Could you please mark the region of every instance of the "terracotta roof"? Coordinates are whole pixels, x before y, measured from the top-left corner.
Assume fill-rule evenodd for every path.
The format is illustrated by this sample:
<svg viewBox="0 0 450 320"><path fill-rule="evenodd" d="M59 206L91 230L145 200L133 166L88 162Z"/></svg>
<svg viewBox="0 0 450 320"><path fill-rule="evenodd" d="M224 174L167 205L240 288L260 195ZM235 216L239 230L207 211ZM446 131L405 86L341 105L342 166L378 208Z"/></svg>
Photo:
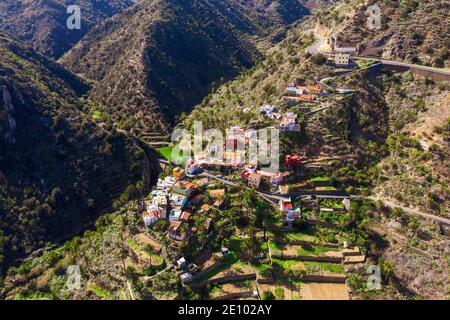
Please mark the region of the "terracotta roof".
<svg viewBox="0 0 450 320"><path fill-rule="evenodd" d="M225 189L218 189L216 190L212 190L211 189L210 194L212 198L217 198L224 197L225 195Z"/></svg>
<svg viewBox="0 0 450 320"><path fill-rule="evenodd" d="M201 206L201 210L202 210L206 212L208 212L211 208L211 206L207 204L205 204Z"/></svg>
<svg viewBox="0 0 450 320"><path fill-rule="evenodd" d="M184 211L180 217L180 220L184 221L188 221L191 215L191 213L186 211Z"/></svg>

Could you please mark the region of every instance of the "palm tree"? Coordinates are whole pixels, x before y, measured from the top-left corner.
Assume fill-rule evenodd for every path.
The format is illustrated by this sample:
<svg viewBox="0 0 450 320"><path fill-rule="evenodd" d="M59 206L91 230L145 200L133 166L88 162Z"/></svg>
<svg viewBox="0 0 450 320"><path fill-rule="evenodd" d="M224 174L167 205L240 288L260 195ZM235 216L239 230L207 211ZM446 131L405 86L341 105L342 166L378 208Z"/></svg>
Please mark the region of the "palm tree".
<svg viewBox="0 0 450 320"><path fill-rule="evenodd" d="M384 277L384 281L387 282L389 279L394 273L394 268L392 263L383 259L380 259L379 264L381 273Z"/></svg>
<svg viewBox="0 0 450 320"><path fill-rule="evenodd" d="M352 274L346 278L348 279L346 280L349 287L354 291L359 290L361 287L362 280L360 275L358 274Z"/></svg>
<svg viewBox="0 0 450 320"><path fill-rule="evenodd" d="M72 261L74 261L77 259L79 250L79 246L83 243L82 242L81 238L77 236L78 237L74 237L68 244L69 255Z"/></svg>

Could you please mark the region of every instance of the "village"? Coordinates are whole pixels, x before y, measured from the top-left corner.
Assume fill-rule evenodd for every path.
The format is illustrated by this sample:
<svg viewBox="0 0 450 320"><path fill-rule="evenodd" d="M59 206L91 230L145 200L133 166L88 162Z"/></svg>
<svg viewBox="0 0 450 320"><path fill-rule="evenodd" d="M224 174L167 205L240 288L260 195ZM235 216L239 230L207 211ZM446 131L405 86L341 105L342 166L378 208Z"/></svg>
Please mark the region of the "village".
<svg viewBox="0 0 450 320"><path fill-rule="evenodd" d="M157 244L157 252L170 261L170 266L160 272L176 272L182 285L185 299L195 293L209 299L349 299L349 289L346 283L347 274L366 263L366 249L363 237L344 229L354 197L336 188L327 176L307 177L302 170L307 157L301 154L285 154L281 156L281 169L277 172L261 170L257 163L221 162L204 157L186 161L184 166L174 166L166 150L162 153L167 158L159 160L163 171L154 189L147 198L139 201L138 209L152 242ZM335 90L324 83L319 82L315 85L288 84L277 105L267 104L259 108L260 115L269 119L280 132L299 132L298 113L308 114L332 105L326 101L329 96L351 94L352 90L340 89ZM350 54L356 52L356 47L337 50L335 56L327 61L338 69L359 70L352 65ZM252 138L247 128L233 127L224 142L227 152ZM240 158L242 154L231 154L228 159ZM256 216L255 220L249 217L252 213Z"/></svg>

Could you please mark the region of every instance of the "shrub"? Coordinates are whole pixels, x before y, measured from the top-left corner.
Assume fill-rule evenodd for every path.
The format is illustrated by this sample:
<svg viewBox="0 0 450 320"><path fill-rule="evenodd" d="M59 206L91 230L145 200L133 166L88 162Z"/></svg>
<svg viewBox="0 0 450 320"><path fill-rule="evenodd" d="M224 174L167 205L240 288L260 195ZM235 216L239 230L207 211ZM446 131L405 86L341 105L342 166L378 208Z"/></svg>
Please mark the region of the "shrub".
<svg viewBox="0 0 450 320"><path fill-rule="evenodd" d="M313 63L317 65L324 65L327 60L327 58L322 54L316 54L311 57L312 64Z"/></svg>
<svg viewBox="0 0 450 320"><path fill-rule="evenodd" d="M276 299L274 294L270 291L264 291L262 294L262 300L274 300Z"/></svg>

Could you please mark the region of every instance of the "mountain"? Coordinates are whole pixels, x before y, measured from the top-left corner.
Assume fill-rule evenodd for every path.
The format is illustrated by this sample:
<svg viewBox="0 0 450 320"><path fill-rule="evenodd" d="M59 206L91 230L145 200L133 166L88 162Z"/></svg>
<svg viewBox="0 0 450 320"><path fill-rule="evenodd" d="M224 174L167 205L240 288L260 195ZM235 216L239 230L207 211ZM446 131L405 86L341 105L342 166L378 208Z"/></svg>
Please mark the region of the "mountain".
<svg viewBox="0 0 450 320"><path fill-rule="evenodd" d="M449 38L441 35L449 34L450 28L448 21L448 13L450 9L450 1L440 1L436 0L426 1L411 0L407 1L371 1L367 2L355 0L353 1L340 2L317 12L316 31L324 36L337 36L342 41L352 43L359 46L361 55L382 57L388 59L410 62L438 67L450 66L450 57L449 53L450 43ZM369 5L379 5L381 17L380 29L368 30L367 25L369 17L367 13Z"/></svg>
<svg viewBox="0 0 450 320"><path fill-rule="evenodd" d="M76 43L94 26L134 3L134 0L49 0L2 0L0 3L0 30L9 33L18 39L29 43L37 50L54 58L58 58ZM68 5L79 5L81 12L81 30L69 30L66 25L67 18L70 16L67 12Z"/></svg>
<svg viewBox="0 0 450 320"><path fill-rule="evenodd" d="M0 268L12 263L16 259L49 242L57 242L79 232L82 227L110 207L117 198L123 194L123 199L138 193L144 184L151 184L158 171L151 154L140 148L134 140L114 130L99 126L84 116L82 110L86 105L82 96L89 89L87 85L55 63L26 46L0 33L0 246Z"/></svg>
<svg viewBox="0 0 450 320"><path fill-rule="evenodd" d="M187 112L218 84L239 74L242 70L251 66L262 56L257 47L277 40L284 34L288 26L309 12L296 0L280 1L196 0L192 1L170 0L147 0L139 3L106 21L86 35L72 50L62 57L61 63L75 73L93 82L93 88L89 97L102 108L102 113L111 115L112 120L122 129L138 129L135 134L154 131L165 131L174 122L175 116L183 112Z"/></svg>
<svg viewBox="0 0 450 320"><path fill-rule="evenodd" d="M371 195L376 201L376 212L372 213L366 208L365 228L371 236L371 254L377 257L378 263L389 263L394 280L391 288L383 288L375 299L396 299L400 297L422 297L428 299L444 299L448 296L447 279L449 243L448 224L437 222L450 216L449 167L448 163L450 122L449 85L447 81L439 81L405 72L399 73L382 69L342 75L344 71L325 63L326 59L319 54L309 54L304 51L315 41L310 34L311 28L325 36L339 35L342 41L361 43L362 54L382 56L393 60L423 63L427 61L421 50L430 44L435 52L446 46L442 33L426 33L423 44L417 48L407 45L409 32L413 31L408 23L397 25L393 18L380 33L391 33L378 48L374 45L379 36L374 32L352 30L350 26L362 25L361 16L354 12L365 12L369 4L354 7L359 1L345 1L316 12L301 25L293 29L284 41L272 49L266 59L234 80L226 83L204 99L180 125L191 130L194 121L202 121L204 128L219 128L223 130L235 126L254 129L273 126L277 123L261 115L259 107L265 104L273 104L281 114L289 111L297 113L300 132L279 134L282 154L301 154L307 157L302 164L301 173L307 187L313 177L329 177L337 188L344 188L351 194ZM309 107L313 112L307 114L280 101L289 83L294 81L299 85L315 85L317 80L329 77L334 80L326 82L333 87L354 90L352 94L331 96L320 99L315 104L301 103L302 108ZM442 14L443 2L427 1L419 4L414 11L402 11L406 21L425 23L419 28L417 24L415 32L423 34L428 30L442 30L444 23L439 26L433 21ZM373 295L354 291L352 299L374 299ZM393 13L411 5L413 1L404 1ZM379 2L383 12L392 2ZM365 272L354 268L351 272L361 275ZM365 62L357 61L361 68L369 65ZM419 62L411 58L415 54L419 57ZM392 39L404 39L395 44Z"/></svg>

